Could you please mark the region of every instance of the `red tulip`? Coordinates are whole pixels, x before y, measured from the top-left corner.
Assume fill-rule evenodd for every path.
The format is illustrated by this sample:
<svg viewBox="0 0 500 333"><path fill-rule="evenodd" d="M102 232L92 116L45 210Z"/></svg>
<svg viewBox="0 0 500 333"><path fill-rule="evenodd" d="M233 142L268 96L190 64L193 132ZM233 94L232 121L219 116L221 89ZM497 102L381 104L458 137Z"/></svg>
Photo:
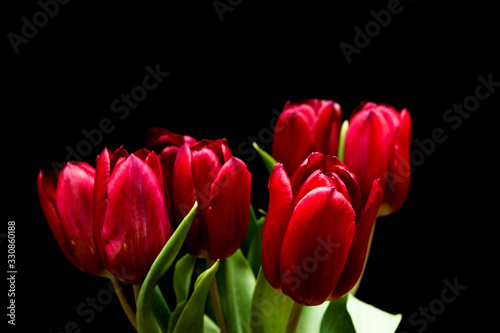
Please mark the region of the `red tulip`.
<svg viewBox="0 0 500 333"><path fill-rule="evenodd" d="M351 117L345 141L345 163L356 176L361 189L363 200L368 197L373 179L380 178L380 183L385 193L379 215L388 215L399 209L406 199L408 193L410 181L410 155L411 119L409 114L405 108L399 113L391 106L369 102L361 104Z"/></svg>
<svg viewBox="0 0 500 333"><path fill-rule="evenodd" d="M245 165L240 159L233 157L225 140L218 140L214 141L202 140L193 145L185 144L180 148L174 166L174 210L177 221L183 219L197 200L199 204L197 214L186 239L186 243L191 254L200 257L214 259L223 259L231 255L239 248L245 237L247 232L250 214L251 176Z"/></svg>
<svg viewBox="0 0 500 333"><path fill-rule="evenodd" d="M157 127L151 127L148 131L146 141L146 148L150 150L154 150L155 152L160 153L167 147L179 147L185 143L192 144L196 142L196 140L190 136L173 133L169 130Z"/></svg>
<svg viewBox="0 0 500 333"><path fill-rule="evenodd" d="M157 155L144 149L130 155L122 147L112 154L106 148L97 159L96 176L94 196L94 235L99 253L107 269L119 279L132 284L137 284L142 282L156 257L170 237L172 232L166 208L161 167Z"/></svg>
<svg viewBox="0 0 500 333"><path fill-rule="evenodd" d="M146 148L158 152L162 168L168 212L170 221L174 221L174 214L172 208L174 203L172 198L173 188L173 175L174 163L180 146L186 143L190 145L196 143L195 139L187 135L182 135L173 133L165 129L156 127L153 127L148 130L146 141Z"/></svg>
<svg viewBox="0 0 500 333"><path fill-rule="evenodd" d="M330 100L308 99L302 103L291 105L289 101L286 104L282 113L279 117L275 127L272 149L272 155L279 162L283 163L285 169L290 176L294 171L311 152L320 152L327 155L337 155L339 137L341 122L341 109L340 105Z"/></svg>
<svg viewBox="0 0 500 333"><path fill-rule="evenodd" d="M68 162L57 176L53 171L39 172L37 183L38 196L45 216L60 248L68 260L82 271L99 276L105 276L105 268L97 252L93 234L93 212L94 168L85 162Z"/></svg>
<svg viewBox="0 0 500 333"><path fill-rule="evenodd" d="M371 192L365 204L362 203L360 190L353 174L335 157L313 152L296 170L290 180L282 164L276 164L270 176L269 185L270 196L269 207L262 231L262 270L270 284L275 288L292 298L295 302L307 305L318 305L326 301L340 298L353 288L361 274L365 260L370 235L382 198L382 192L377 180L373 181Z"/></svg>

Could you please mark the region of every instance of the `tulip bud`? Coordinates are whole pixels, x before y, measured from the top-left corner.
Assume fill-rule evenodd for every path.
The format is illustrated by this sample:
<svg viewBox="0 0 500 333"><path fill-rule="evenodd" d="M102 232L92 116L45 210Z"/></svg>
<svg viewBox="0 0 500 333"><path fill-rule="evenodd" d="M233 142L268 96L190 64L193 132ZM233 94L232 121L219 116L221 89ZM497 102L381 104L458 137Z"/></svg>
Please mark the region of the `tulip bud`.
<svg viewBox="0 0 500 333"><path fill-rule="evenodd" d="M173 175L174 163L180 146L186 143L190 145L196 143L195 139L187 135L182 135L174 133L162 128L153 127L148 130L146 141L146 148L154 151L158 153L162 168L167 206L170 221L174 221L174 214L172 208L174 204L172 196L173 194Z"/></svg>
<svg viewBox="0 0 500 333"><path fill-rule="evenodd" d="M287 102L282 113L279 117L275 127L272 149L272 155L278 162L282 163L285 169L290 176L294 171L311 152L319 152L329 155L337 155L339 134L341 123L341 108L339 104L329 100L307 99L303 103L291 105L290 102Z"/></svg>
<svg viewBox="0 0 500 333"><path fill-rule="evenodd" d="M112 154L106 148L97 159L96 176L94 196L94 236L99 253L107 269L119 279L132 284L138 284L142 282L156 257L172 234L169 218L167 213L161 167L157 155L144 149L130 155L121 147Z"/></svg>
<svg viewBox="0 0 500 333"><path fill-rule="evenodd" d="M202 258L223 259L233 254L240 246L246 236L250 215L251 176L245 165L240 159L233 157L225 140L220 140L215 141L203 140L191 145L185 144L180 147L174 166L174 182L173 186L174 210L177 223L183 219L193 205L196 200L199 204L196 216L186 239L186 243L191 254Z"/></svg>
<svg viewBox="0 0 500 333"><path fill-rule="evenodd" d="M411 119L409 114L405 108L399 113L391 106L369 102L360 104L359 109L354 111L351 117L345 141L345 153L344 162L356 176L361 189L363 200L367 200L373 179L380 178L380 184L384 192L382 205L379 214L381 216L391 214L400 208L406 199L410 182L410 166L409 162L410 156Z"/></svg>
<svg viewBox="0 0 500 333"><path fill-rule="evenodd" d="M57 176L53 171L39 172L37 183L38 196L45 216L56 240L63 253L70 262L82 271L95 275L105 276L105 268L97 252L93 234L93 197L95 169L85 162L67 162Z"/></svg>
<svg viewBox="0 0 500 333"><path fill-rule="evenodd" d="M262 270L270 284L275 288L292 298L295 302L306 305L318 305L326 301L340 298L352 289L360 277L365 260L370 235L382 198L382 192L377 180L373 181L371 193L363 208L359 187L353 174L335 157L313 152L295 171L290 179L282 164L278 163L273 169L269 181L269 207L262 231Z"/></svg>

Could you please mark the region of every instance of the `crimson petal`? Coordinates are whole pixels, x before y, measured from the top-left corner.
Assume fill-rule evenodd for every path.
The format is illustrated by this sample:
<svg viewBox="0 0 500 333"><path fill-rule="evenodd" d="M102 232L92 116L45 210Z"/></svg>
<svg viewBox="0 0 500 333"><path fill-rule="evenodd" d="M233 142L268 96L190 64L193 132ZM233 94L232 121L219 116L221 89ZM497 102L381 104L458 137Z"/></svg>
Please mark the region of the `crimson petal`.
<svg viewBox="0 0 500 333"><path fill-rule="evenodd" d="M382 201L383 193L381 188L379 185L379 179L373 181L373 185L364 210L362 217L356 225L355 235L349 252L343 274L337 286L328 300L338 299L348 293L355 285L361 275L366 258L367 249L372 228Z"/></svg>
<svg viewBox="0 0 500 333"><path fill-rule="evenodd" d="M223 259L234 253L240 246L246 236L250 215L251 176L244 163L239 158L231 157L222 167L217 178L213 183L211 189L211 197L208 209L207 218L208 240L208 252L211 259Z"/></svg>
<svg viewBox="0 0 500 333"><path fill-rule="evenodd" d="M143 161L134 155L130 155L125 161L117 166L109 180L108 189L108 205L101 235L101 239L105 249L110 271L119 278L132 284L140 283L144 278L154 260L166 241L167 233L165 204L159 181L153 170Z"/></svg>
<svg viewBox="0 0 500 333"><path fill-rule="evenodd" d="M341 276L355 231L355 214L350 204L343 195L332 187L321 187L311 191L298 203L293 213L281 246L280 261L281 286L284 293L292 298L296 302L307 305L320 305L330 296Z"/></svg>
<svg viewBox="0 0 500 333"><path fill-rule="evenodd" d="M281 245L285 233L292 214L292 204L293 198L291 186L288 176L281 163L277 163L274 167L271 173L269 181L269 206L262 230L262 244L261 248L262 270L270 284L276 289L281 290L279 265Z"/></svg>

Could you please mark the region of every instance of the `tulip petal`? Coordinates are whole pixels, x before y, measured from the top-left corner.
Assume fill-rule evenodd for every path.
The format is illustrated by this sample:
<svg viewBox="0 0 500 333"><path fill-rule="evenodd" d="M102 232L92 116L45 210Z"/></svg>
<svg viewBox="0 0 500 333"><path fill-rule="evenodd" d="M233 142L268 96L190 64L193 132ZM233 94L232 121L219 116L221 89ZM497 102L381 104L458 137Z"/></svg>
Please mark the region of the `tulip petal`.
<svg viewBox="0 0 500 333"><path fill-rule="evenodd" d="M383 194L382 189L379 185L379 179L373 181L372 188L365 207L362 217L356 225L355 235L351 245L344 270L341 278L337 286L328 300L338 299L348 293L356 284L362 272L366 258L367 249L372 228L382 201Z"/></svg>
<svg viewBox="0 0 500 333"><path fill-rule="evenodd" d="M142 148L132 154L138 157L142 160L145 161L149 155L150 153L150 151L146 149Z"/></svg>
<svg viewBox="0 0 500 333"><path fill-rule="evenodd" d="M294 172L295 168L299 166L302 162L314 149L314 137L311 130L312 126L310 118L306 112L302 112L296 107L284 111L279 117L275 127L276 128L273 140L272 149L272 155L277 161L283 163L285 168L290 175ZM307 106L312 112L312 108Z"/></svg>
<svg viewBox="0 0 500 333"><path fill-rule="evenodd" d="M191 170L194 187L196 191L196 197L200 206L199 210L202 215L202 220L206 222L206 215L211 194L211 186L218 175L222 165L221 161L217 153L208 146L205 146L198 150L191 149Z"/></svg>
<svg viewBox="0 0 500 333"><path fill-rule="evenodd" d="M344 185L342 186L339 181L335 181L337 190L341 191L351 203L356 213L356 222L358 221L363 209L360 190L355 178L354 174L350 172L347 168L337 157L323 154L318 152L314 152L310 154L296 170L291 178L292 187L293 193L298 194L299 189L311 174L319 170L325 173L332 173L333 177L333 180L340 178ZM296 197L295 199L296 203L298 201ZM349 193L346 195L346 191Z"/></svg>
<svg viewBox="0 0 500 333"><path fill-rule="evenodd" d="M321 187L311 191L299 202L294 210L283 240L280 253L280 270L282 291L296 302L307 305L318 305L323 303L333 291L342 274L355 232L355 214L350 204L343 195L332 187Z"/></svg>
<svg viewBox="0 0 500 333"><path fill-rule="evenodd" d="M333 156L325 156L326 170L335 174L338 175L345 185L347 190L349 193L348 197L354 210L356 213L356 223L357 223L362 214L363 209L363 205L360 188L353 173L347 169L346 165L341 162L337 157Z"/></svg>
<svg viewBox="0 0 500 333"><path fill-rule="evenodd" d="M135 155L131 155L116 167L109 180L108 187L108 205L102 230L101 237L106 253L110 271L120 279L132 284L141 283L155 258L165 244L167 236L166 215L164 197L157 177L153 170L143 161Z"/></svg>
<svg viewBox="0 0 500 333"><path fill-rule="evenodd" d="M215 144L220 145L221 151L222 149L222 153L224 160L224 162L227 162L232 156L232 154L228 145L226 139L218 139L214 141Z"/></svg>
<svg viewBox="0 0 500 333"><path fill-rule="evenodd" d="M159 153L161 151L165 148L170 146L179 147L185 143L191 144L196 142L195 139L187 135L182 135L174 133L166 129L161 128L157 127L152 127L148 129L146 139L146 143L145 145L147 149L155 151Z"/></svg>
<svg viewBox="0 0 500 333"><path fill-rule="evenodd" d="M196 201L196 193L191 170L192 170L192 160L190 148L188 144L184 144L179 149L174 166L174 180L173 187L174 215L176 219L176 223L179 223L189 212ZM186 239L186 243L192 255L196 255L201 244L201 228L198 217L195 217L192 224ZM199 214L199 209L196 213Z"/></svg>
<svg viewBox="0 0 500 333"><path fill-rule="evenodd" d="M171 237L172 231L172 227L171 225L172 221L171 217L173 213L171 210L171 206L170 195L165 187L165 184L163 176L162 167L160 160L157 154L153 151L150 151L145 160L146 164L151 167L156 175L159 182L161 191L165 196L165 209L168 213L166 216L167 221L166 225L167 233L167 238Z"/></svg>
<svg viewBox="0 0 500 333"><path fill-rule="evenodd" d="M171 183L173 179L173 171L176 157L179 150L179 147L174 146L170 146L163 149L159 156L162 167L162 171L165 182L166 183Z"/></svg>
<svg viewBox="0 0 500 333"><path fill-rule="evenodd" d="M64 232L56 208L55 199L55 195L57 183L57 177L55 173L51 171L42 172L40 169L37 180L37 189L40 202L42 209L51 230L61 250L65 256L72 264L76 266L76 262L65 238Z"/></svg>
<svg viewBox="0 0 500 333"><path fill-rule="evenodd" d="M400 116L401 122L396 137L394 148L391 152L389 159L390 162L388 170L386 182L384 190L384 196L382 206L379 213L380 216L388 215L396 211L402 206L406 199L409 189L411 174L410 162L411 118L406 109L402 109Z"/></svg>
<svg viewBox="0 0 500 333"><path fill-rule="evenodd" d="M321 187L334 187L334 180L323 172L321 169L318 169L310 175L301 185L294 194L294 198L293 200L292 207L295 207L300 200L311 191L316 188Z"/></svg>
<svg viewBox="0 0 500 333"><path fill-rule="evenodd" d="M144 160L145 161L147 165L149 165L156 175L160 183L161 190L164 191L164 184L162 168L160 161L157 154L153 151L149 152L148 150L148 153Z"/></svg>
<svg viewBox="0 0 500 333"><path fill-rule="evenodd" d="M122 161L127 157L129 156L129 153L125 150L123 146L121 146L111 154L110 159L110 173L112 173L117 164Z"/></svg>
<svg viewBox="0 0 500 333"><path fill-rule="evenodd" d="M105 250L101 240L102 227L104 223L107 206L107 186L111 170L110 152L106 147L99 156L97 156L95 176L94 193L94 212L93 219L94 239L97 250L101 258L104 262L104 265L107 266Z"/></svg>
<svg viewBox="0 0 500 333"><path fill-rule="evenodd" d="M315 146L315 151L321 152L327 155L337 155L338 144L341 122L341 109L339 104L332 101L321 100L317 108L318 113L314 128Z"/></svg>
<svg viewBox="0 0 500 333"><path fill-rule="evenodd" d="M232 157L223 165L216 180L212 184L210 201L207 216L208 252L212 260L223 259L231 255L239 248L247 233L250 214L251 176L245 164L238 158Z"/></svg>
<svg viewBox="0 0 500 333"><path fill-rule="evenodd" d="M198 145L191 146L191 173L196 195L196 199L199 204L198 213L199 211L199 239L195 242L190 233L186 241L191 250L191 254L206 258L209 240L208 238L207 219L208 210L211 194L211 188L214 181L218 175L223 162L223 156L221 147L216 145L212 141L204 140ZM198 251L202 249L203 253ZM195 219L195 226L197 221Z"/></svg>
<svg viewBox="0 0 500 333"><path fill-rule="evenodd" d="M326 167L323 154L319 152L313 152L306 158L302 162L296 169L290 179L292 186L293 193L296 193L301 185L315 170L319 169L324 170Z"/></svg>
<svg viewBox="0 0 500 333"><path fill-rule="evenodd" d="M65 239L75 261L75 265L82 270L95 275L101 274L104 269L94 244L93 231L93 202L94 180L95 174L93 168L83 162L77 163L69 162L61 172L59 176L55 198L57 210L61 223Z"/></svg>
<svg viewBox="0 0 500 333"><path fill-rule="evenodd" d="M345 163L352 172L357 175L357 181L360 186L363 202L366 202L374 179L381 178L381 186L385 185L385 175L387 171L387 164L390 148L393 143L393 135L391 132L391 127L384 116L372 110L359 112L352 118L346 135L345 150Z"/></svg>
<svg viewBox="0 0 500 333"><path fill-rule="evenodd" d="M261 250L262 270L270 284L277 290L281 290L280 273L279 265L281 245L292 214L292 202L293 198L291 186L288 176L281 163L277 163L272 170L269 181L269 208L262 229L262 243Z"/></svg>
<svg viewBox="0 0 500 333"><path fill-rule="evenodd" d="M173 199L173 176L175 160L176 159L179 148L175 146L170 146L163 149L159 157L162 169L163 179L164 179L165 195L167 204L167 208L170 222L173 223L175 222L173 207L174 204Z"/></svg>

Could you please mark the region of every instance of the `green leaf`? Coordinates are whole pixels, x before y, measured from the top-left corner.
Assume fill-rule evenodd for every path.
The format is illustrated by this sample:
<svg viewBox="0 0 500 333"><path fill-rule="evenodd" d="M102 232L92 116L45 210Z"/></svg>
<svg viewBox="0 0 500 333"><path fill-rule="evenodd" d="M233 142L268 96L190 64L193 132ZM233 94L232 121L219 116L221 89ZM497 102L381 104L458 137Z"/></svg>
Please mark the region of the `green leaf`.
<svg viewBox="0 0 500 333"><path fill-rule="evenodd" d="M352 294L348 294L340 299L331 301L323 317L321 328L321 333L393 333L397 328L402 318L401 314L392 315L373 306L363 302L356 298Z"/></svg>
<svg viewBox="0 0 500 333"><path fill-rule="evenodd" d="M265 217L257 218L254 210L252 205L251 205L249 226L248 230L247 235L241 247L240 247L243 253L246 257L253 271L255 276L257 276L261 265L261 232L263 224Z"/></svg>
<svg viewBox="0 0 500 333"><path fill-rule="evenodd" d="M274 289L269 283L260 268L257 279L252 300L250 315L250 320L251 332L258 333L283 333L285 332L289 316L293 305L293 301L289 297Z"/></svg>
<svg viewBox="0 0 500 333"><path fill-rule="evenodd" d="M250 320L252 332L265 333L281 333L285 332L291 310L294 302L289 297L274 289L268 282L261 270L260 271L257 280L252 301ZM318 306L304 306L297 329L297 333L355 333L351 319L346 309L347 296L343 298L330 302L326 302Z"/></svg>
<svg viewBox="0 0 500 333"><path fill-rule="evenodd" d="M322 304L317 306L306 306L303 308L299 323L297 328L297 332L310 333L320 333L321 322L324 315L328 307L328 301Z"/></svg>
<svg viewBox="0 0 500 333"><path fill-rule="evenodd" d="M158 323L162 330L162 332L166 331L171 314L170 308L168 306L158 285L156 285L153 292L152 299L152 307L153 311Z"/></svg>
<svg viewBox="0 0 500 333"><path fill-rule="evenodd" d="M348 295L347 295L339 299L328 302L328 306L324 314L320 329L320 333L356 333L350 316L347 310L346 304L347 304Z"/></svg>
<svg viewBox="0 0 500 333"><path fill-rule="evenodd" d="M248 252L247 259L254 273L254 276L257 276L260 269L261 263L261 232L263 224L265 217L261 217L257 222L257 229L258 231L254 237L250 245Z"/></svg>
<svg viewBox="0 0 500 333"><path fill-rule="evenodd" d="M179 319L183 312L185 308L187 303L187 299L182 302L176 305L176 307L172 313L168 325L167 333L171 333L174 331L175 327L177 324Z"/></svg>
<svg viewBox="0 0 500 333"><path fill-rule="evenodd" d="M220 333L221 331L217 324L208 316L205 313L203 320L204 318L204 333Z"/></svg>
<svg viewBox="0 0 500 333"><path fill-rule="evenodd" d="M244 255L248 257L248 251L251 243L253 239L257 232L257 222L256 224L257 218L252 203L250 206L250 216L248 229L247 234L243 242L240 247L240 248L244 254Z"/></svg>
<svg viewBox="0 0 500 333"><path fill-rule="evenodd" d="M176 304L179 304L188 299L191 282L191 280L196 261L196 257L186 254L185 256L178 260L175 266L174 274L173 279L174 292L176 297Z"/></svg>
<svg viewBox="0 0 500 333"><path fill-rule="evenodd" d="M250 332L250 322L249 324L251 302L256 280L253 272L248 262L243 255L242 250L237 250L234 254L221 262L221 266L217 275L217 281L225 316L228 331L232 333L245 333Z"/></svg>
<svg viewBox="0 0 500 333"><path fill-rule="evenodd" d="M391 333L395 332L402 318L402 314L391 314L381 310L369 304L362 302L351 294L349 293L346 308L349 313L356 332L359 333Z"/></svg>
<svg viewBox="0 0 500 333"><path fill-rule="evenodd" d="M172 264L181 248L195 216L198 204L196 202L191 210L180 224L157 257L151 267L143 283L138 297L137 308L137 319L138 331L141 333L151 333L164 332L166 329L162 319L158 320L154 312L153 297L154 291L158 282Z"/></svg>
<svg viewBox="0 0 500 333"><path fill-rule="evenodd" d="M188 254L185 255L185 256L178 260L175 266L174 274L173 279L174 291L176 298L176 307L173 312L170 319L167 332L173 332L174 329L186 305L188 299L192 276L197 258Z"/></svg>
<svg viewBox="0 0 500 333"><path fill-rule="evenodd" d="M345 141L346 135L349 125L349 121L347 120L345 120L342 125L341 128L339 139L338 154L338 159L342 162L344 162L345 145Z"/></svg>
<svg viewBox="0 0 500 333"><path fill-rule="evenodd" d="M189 299L183 304L185 304L173 331L174 333L183 332L201 333L204 329L204 314L206 298L215 275L219 266L219 261L216 261L212 266L212 267L203 272L196 280L193 293Z"/></svg>
<svg viewBox="0 0 500 333"><path fill-rule="evenodd" d="M269 173L271 173L272 170L275 164L277 164L276 160L269 154L259 147L257 143L255 142L253 142L253 146L256 150L262 159Z"/></svg>

